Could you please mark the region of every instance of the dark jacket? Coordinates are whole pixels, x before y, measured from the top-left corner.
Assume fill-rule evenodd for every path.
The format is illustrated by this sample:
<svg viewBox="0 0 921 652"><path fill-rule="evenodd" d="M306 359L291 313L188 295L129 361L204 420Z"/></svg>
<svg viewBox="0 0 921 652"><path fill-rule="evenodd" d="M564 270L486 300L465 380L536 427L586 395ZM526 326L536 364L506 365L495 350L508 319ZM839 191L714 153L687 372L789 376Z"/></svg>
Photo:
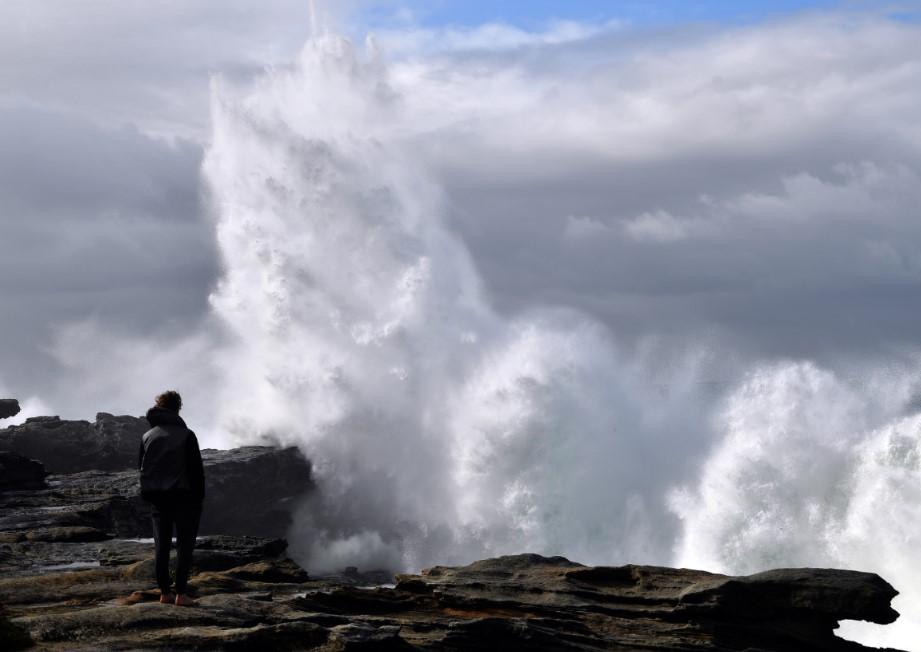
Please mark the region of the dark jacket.
<svg viewBox="0 0 921 652"><path fill-rule="evenodd" d="M177 413L163 408L154 407L147 411L147 419L152 428L142 436L138 464L142 498L154 502L162 498L184 496L200 501L205 497L205 487L203 466L197 438Z"/></svg>

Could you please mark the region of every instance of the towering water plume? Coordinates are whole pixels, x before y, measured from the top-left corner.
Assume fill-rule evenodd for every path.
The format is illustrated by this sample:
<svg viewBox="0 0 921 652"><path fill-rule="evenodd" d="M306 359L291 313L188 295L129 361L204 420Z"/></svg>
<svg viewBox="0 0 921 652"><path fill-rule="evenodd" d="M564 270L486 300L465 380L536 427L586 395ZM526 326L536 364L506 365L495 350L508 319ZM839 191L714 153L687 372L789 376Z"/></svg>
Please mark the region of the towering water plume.
<svg viewBox="0 0 921 652"><path fill-rule="evenodd" d="M213 95L213 140L205 162L225 271L212 300L215 311L230 328L234 343L219 354L221 427L244 443L259 436L302 447L317 466L318 491L300 513L291 548L312 570L354 565L411 568L524 550L561 555L591 563L677 563L736 573L794 564L834 565L880 571L905 591L901 578L913 578L914 530L919 480L919 426L911 408L911 374L901 373L858 386L810 364L781 364L753 370L716 411L697 383L697 351L660 382L633 356L622 356L603 327L572 310L536 309L509 320L493 310L462 242L446 224L438 182L413 155L412 143L434 123L431 98L414 99L412 83L394 84L372 50L364 58L344 39L324 35L309 42L293 66L271 70L244 90L216 83ZM901 633L895 626L889 644L909 645L921 596L908 590Z"/></svg>
<svg viewBox="0 0 921 652"><path fill-rule="evenodd" d="M212 298L214 309L232 329L236 344L219 356L226 381L220 397L223 427L243 441L259 434L302 447L318 466L318 497L304 509L293 548L314 569L352 563L407 567L525 549L566 554L588 561L665 560L670 540L645 535L671 527L660 488L643 469L671 425L662 400L654 414L644 414L646 386L621 362L604 329L582 315L560 310L539 310L508 322L491 310L463 243L446 228L438 187L408 154L404 142L419 128L373 53L363 60L344 39L328 36L309 41L294 66L270 71L243 92L215 84L213 104L214 135L204 168L213 196L225 273Z"/></svg>

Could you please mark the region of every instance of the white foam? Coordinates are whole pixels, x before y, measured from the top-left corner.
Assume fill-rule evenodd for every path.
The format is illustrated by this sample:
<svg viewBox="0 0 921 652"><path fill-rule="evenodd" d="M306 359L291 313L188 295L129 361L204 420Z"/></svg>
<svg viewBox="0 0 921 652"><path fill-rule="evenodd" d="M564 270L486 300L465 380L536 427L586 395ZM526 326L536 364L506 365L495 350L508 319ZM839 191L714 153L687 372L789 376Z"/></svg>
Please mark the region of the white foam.
<svg viewBox="0 0 921 652"><path fill-rule="evenodd" d="M910 649L921 637L921 573L914 559L921 542L917 524L921 519L921 413L904 414L915 388L913 374L864 375L860 383L807 363L785 363L758 369L730 397L716 423L725 433L722 441L705 464L696 487L674 492L670 502L685 524L684 536L677 548L676 564L733 573L749 573L777 567L806 566L847 568L880 573L902 593L893 603L904 615L894 624L883 627L848 622L841 631L847 637Z"/></svg>
<svg viewBox="0 0 921 652"><path fill-rule="evenodd" d="M237 341L218 358L226 382L219 400L222 427L244 442L263 436L301 446L316 464L320 490L300 514L291 550L316 569L335 569L346 562L363 567L412 568L522 550L569 555L588 562L666 561L671 539L653 535L678 524L664 507L663 488L650 479L688 462L659 458L657 448L674 427L688 384L675 379L671 396L649 401L652 390L631 363L620 356L603 328L583 314L545 308L510 318L500 317L490 306L464 244L445 226L438 184L414 160L407 144L418 127L406 106L411 99L391 88L385 67L372 56L363 59L346 40L329 36L310 40L294 67L270 71L245 90L215 84L213 107L214 135L205 164L226 272L211 301Z"/></svg>
<svg viewBox="0 0 921 652"><path fill-rule="evenodd" d="M427 128L432 98L413 101L424 78L409 76L396 86L375 54L362 58L345 39L325 35L309 41L293 66L270 70L250 87L235 89L216 81L212 100L213 140L204 163L225 271L211 301L235 343L218 354L220 426L240 443L266 438L300 446L315 463L319 488L300 511L290 536L292 555L317 572L349 566L417 569L425 564L468 561L485 555L527 551L566 555L587 563L663 563L743 574L776 566L836 566L878 571L897 585L905 615L883 635L847 624L845 632L867 642L910 645L921 621L913 552L917 548L918 416L904 412L913 388L907 374L854 382L809 363L785 363L754 370L716 413L698 382L696 352L686 364L673 364L665 384L657 383L640 358L619 353L604 328L579 313L543 308L508 318L493 310L463 244L445 225L438 183L412 158L412 139ZM680 488L662 486L668 477Z"/></svg>

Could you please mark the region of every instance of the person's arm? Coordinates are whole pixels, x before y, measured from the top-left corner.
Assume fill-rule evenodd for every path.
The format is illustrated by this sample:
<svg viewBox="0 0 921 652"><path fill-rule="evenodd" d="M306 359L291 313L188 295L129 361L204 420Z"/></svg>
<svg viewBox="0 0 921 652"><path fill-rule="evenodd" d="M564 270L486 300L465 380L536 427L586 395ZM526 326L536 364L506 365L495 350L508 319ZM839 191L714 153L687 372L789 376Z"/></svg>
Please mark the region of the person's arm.
<svg viewBox="0 0 921 652"><path fill-rule="evenodd" d="M190 429L187 443L187 447L189 478L192 492L202 500L205 498L205 485L203 465L200 450L197 439L194 433Z"/></svg>
<svg viewBox="0 0 921 652"><path fill-rule="evenodd" d="M139 445L138 464L138 468L139 472L142 468L143 460L145 451L144 447L143 438L142 438Z"/></svg>

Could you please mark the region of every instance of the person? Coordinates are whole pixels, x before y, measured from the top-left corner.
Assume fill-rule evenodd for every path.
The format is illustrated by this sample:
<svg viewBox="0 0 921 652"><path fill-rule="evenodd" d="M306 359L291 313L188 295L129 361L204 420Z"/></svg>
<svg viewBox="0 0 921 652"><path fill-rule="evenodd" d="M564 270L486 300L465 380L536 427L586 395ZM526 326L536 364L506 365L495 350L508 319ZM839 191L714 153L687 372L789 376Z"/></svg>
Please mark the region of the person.
<svg viewBox="0 0 921 652"><path fill-rule="evenodd" d="M179 415L182 404L181 396L171 389L156 397L154 406L148 410L146 417L151 427L142 437L138 463L141 497L150 503L155 545L155 576L161 593L160 602L166 604L172 603L182 606L193 606L196 602L187 594L189 573L205 494L205 483L203 465L197 438ZM174 525L176 533L177 561L174 596L170 586L169 560Z"/></svg>

